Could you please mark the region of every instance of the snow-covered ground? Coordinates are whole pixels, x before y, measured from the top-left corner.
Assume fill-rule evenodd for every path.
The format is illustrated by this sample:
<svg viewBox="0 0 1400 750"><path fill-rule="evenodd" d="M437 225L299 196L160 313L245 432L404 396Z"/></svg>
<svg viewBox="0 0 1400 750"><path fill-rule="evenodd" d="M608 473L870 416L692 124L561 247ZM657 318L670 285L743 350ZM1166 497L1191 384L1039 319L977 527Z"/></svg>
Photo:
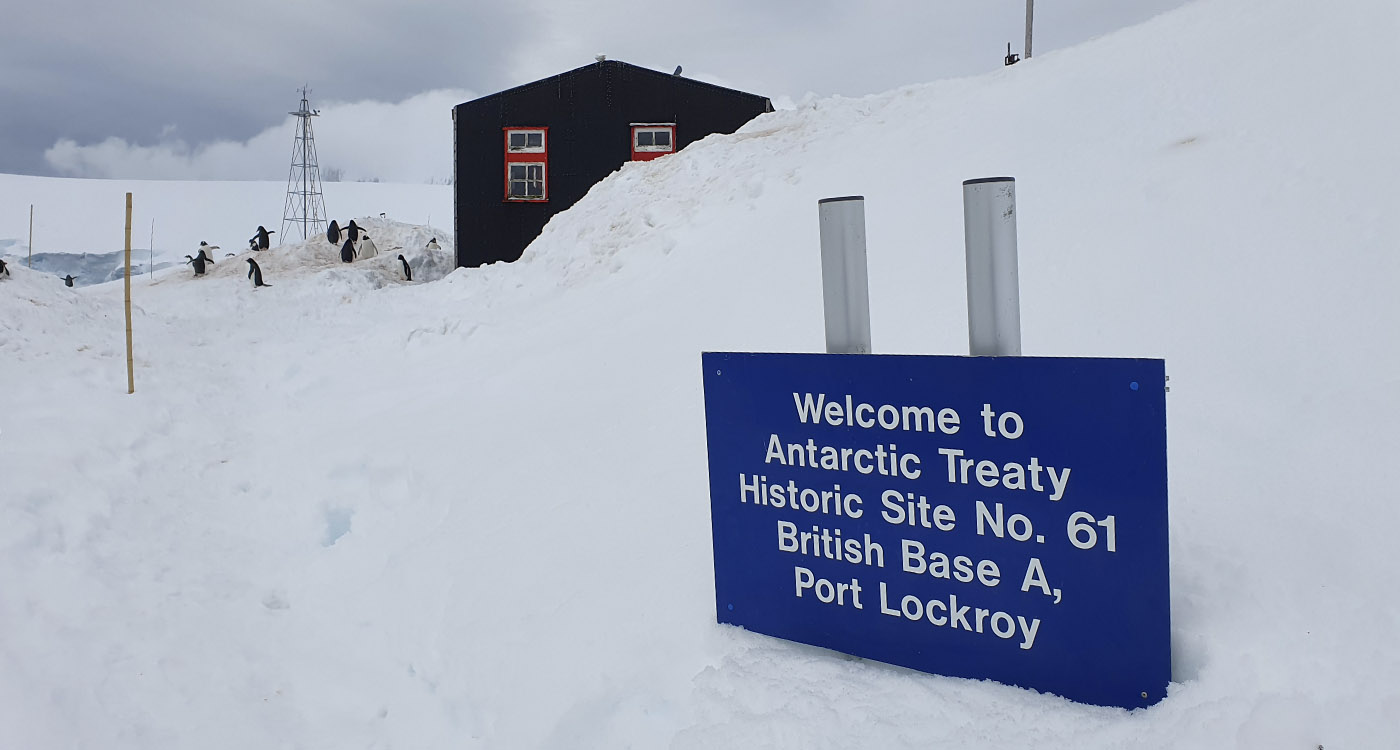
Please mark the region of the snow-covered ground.
<svg viewBox="0 0 1400 750"><path fill-rule="evenodd" d="M0 747L23 748L727 748L732 747L1381 748L1400 738L1400 603L1394 546L1400 503L1393 477L1400 417L1395 189L1397 84L1386 50L1400 23L1389 0L1340 0L1324 7L1252 0L1203 0L1144 25L995 73L779 112L655 162L627 166L550 224L520 262L441 274L442 266L403 283L378 235L381 258L345 266L323 240L260 254L270 289L252 290L241 258L221 259L203 279L184 269L135 286L136 395L126 396L120 283L77 290L19 266L0 289ZM866 195L874 346L884 353L965 353L961 180L1003 174L1018 177L1024 353L1033 355L1165 357L1168 368L1174 682L1165 701L1137 712L1098 708L1002 685L914 673L715 625L699 351L819 351L823 349L816 199ZM150 183L195 230L228 219L235 240L280 215L279 195L252 211L218 183ZM43 190L78 246L92 248L111 223L90 221L85 182L2 177L7 206ZM332 213L373 217L370 230L410 249L434 230L417 227L422 197L387 185L382 195L403 208Z"/></svg>

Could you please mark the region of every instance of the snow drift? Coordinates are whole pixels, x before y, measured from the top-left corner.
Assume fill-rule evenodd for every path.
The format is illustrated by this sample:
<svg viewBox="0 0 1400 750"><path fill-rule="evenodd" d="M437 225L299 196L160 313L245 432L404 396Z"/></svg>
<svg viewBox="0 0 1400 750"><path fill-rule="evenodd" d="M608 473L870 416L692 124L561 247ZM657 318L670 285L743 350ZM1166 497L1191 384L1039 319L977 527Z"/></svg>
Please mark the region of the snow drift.
<svg viewBox="0 0 1400 750"><path fill-rule="evenodd" d="M1398 25L1392 3L1346 0L1326 9L1253 0L1204 0L1139 27L991 74L782 111L653 163L628 165L551 223L519 263L456 271L433 283L378 284L309 250L269 251L268 288L254 291L230 269L201 280L171 275L137 295L137 395L125 396L118 285L74 291L27 271L0 283L0 379L8 396L0 424L0 731L17 747L561 747L1381 747L1397 736L1400 609L1389 535L1400 519L1392 480L1397 396L1394 187L1377 178L1399 167L1389 132L1398 99L1384 52ZM866 195L874 343L879 352L965 352L960 181L1004 173L1018 178L1024 352L1031 355L1165 357L1174 388L1168 397L1175 680L1165 702L1134 712L1084 706L1017 688L908 672L714 625L699 351L822 349L816 199Z"/></svg>

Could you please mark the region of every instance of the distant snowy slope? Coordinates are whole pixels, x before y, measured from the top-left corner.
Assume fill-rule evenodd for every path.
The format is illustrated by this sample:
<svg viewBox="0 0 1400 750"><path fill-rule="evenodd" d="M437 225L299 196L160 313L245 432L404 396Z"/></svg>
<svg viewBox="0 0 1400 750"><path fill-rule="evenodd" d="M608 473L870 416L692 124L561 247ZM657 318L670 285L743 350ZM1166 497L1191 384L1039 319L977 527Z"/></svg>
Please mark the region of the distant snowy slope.
<svg viewBox="0 0 1400 750"><path fill-rule="evenodd" d="M0 735L19 748L734 748L1375 748L1400 737L1400 610L1391 530L1400 524L1400 502L1390 476L1400 417L1395 186L1400 151L1388 145L1400 105L1386 49L1400 28L1389 0L1341 0L1324 8L1259 0L1202 0L1147 24L990 74L778 112L659 160L626 166L552 221L519 263L457 270L435 281L402 283L385 257L342 265L325 239L259 254L273 288L252 290L239 257L196 279L187 268L135 287L136 395L126 396L120 283L74 290L24 268L0 287ZM874 345L880 353L965 353L961 180L1003 174L1017 177L1024 351L1031 355L1165 357L1168 366L1174 683L1162 704L1128 713L995 684L918 674L715 625L699 352L703 350L822 351L816 200L834 195L866 195ZM421 242L420 219L393 211L370 231ZM205 215L197 185L171 209ZM231 195L240 227L262 210ZM384 204L422 197L384 186Z"/></svg>
<svg viewBox="0 0 1400 750"><path fill-rule="evenodd" d="M34 205L34 244L36 252L109 252L123 250L125 226L125 192L133 193L132 246L145 252L154 238L157 253L180 258L205 241L231 251L243 250L259 224L279 232L288 189L286 182L226 181L187 182L144 180L93 180L5 175L0 183L0 252L24 257L29 239L29 204ZM389 219L416 224L430 224L452 230L452 187L443 185L399 185L380 183L323 183L324 199L329 216L343 223L354 217L386 215ZM285 238L273 234L273 244L300 239L299 235Z"/></svg>

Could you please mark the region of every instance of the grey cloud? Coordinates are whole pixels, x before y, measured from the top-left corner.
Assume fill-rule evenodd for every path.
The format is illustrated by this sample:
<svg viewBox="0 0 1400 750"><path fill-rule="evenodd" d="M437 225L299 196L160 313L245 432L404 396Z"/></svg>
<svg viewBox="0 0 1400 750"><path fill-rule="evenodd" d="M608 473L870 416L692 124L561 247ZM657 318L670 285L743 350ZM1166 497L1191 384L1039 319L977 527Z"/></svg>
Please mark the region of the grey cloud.
<svg viewBox="0 0 1400 750"><path fill-rule="evenodd" d="M488 93L587 64L598 53L665 71L683 63L688 74L704 76L780 100L799 100L808 92L857 96L904 85L995 70L1008 41L1021 50L1024 0L966 2L793 0L716 0L706 3L669 3L658 0L468 2L464 3L248 0L238 3L156 0L140 3L53 0L26 6L26 25L0 24L0 69L17 72L0 80L0 172L52 173L41 154L64 138L83 146L116 137L138 146L157 145L166 126L193 148L217 141L245 141L281 122L297 101L296 88L310 83L315 101L399 101L429 90L464 89ZM1042 54L1145 19L1185 0L1059 0L1037 7L1036 50Z"/></svg>

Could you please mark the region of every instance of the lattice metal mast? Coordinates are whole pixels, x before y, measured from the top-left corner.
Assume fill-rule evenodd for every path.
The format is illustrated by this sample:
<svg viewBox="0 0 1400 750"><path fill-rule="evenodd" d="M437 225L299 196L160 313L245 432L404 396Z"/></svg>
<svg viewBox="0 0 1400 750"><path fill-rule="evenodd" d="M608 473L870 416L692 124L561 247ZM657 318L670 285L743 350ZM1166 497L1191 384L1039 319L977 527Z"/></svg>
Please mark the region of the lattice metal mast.
<svg viewBox="0 0 1400 750"><path fill-rule="evenodd" d="M310 109L307 88L303 86L299 111L289 112L298 118L281 233L281 237L286 238L290 226L299 228L302 240L326 231L326 215L315 145L311 117L319 116L319 111Z"/></svg>

